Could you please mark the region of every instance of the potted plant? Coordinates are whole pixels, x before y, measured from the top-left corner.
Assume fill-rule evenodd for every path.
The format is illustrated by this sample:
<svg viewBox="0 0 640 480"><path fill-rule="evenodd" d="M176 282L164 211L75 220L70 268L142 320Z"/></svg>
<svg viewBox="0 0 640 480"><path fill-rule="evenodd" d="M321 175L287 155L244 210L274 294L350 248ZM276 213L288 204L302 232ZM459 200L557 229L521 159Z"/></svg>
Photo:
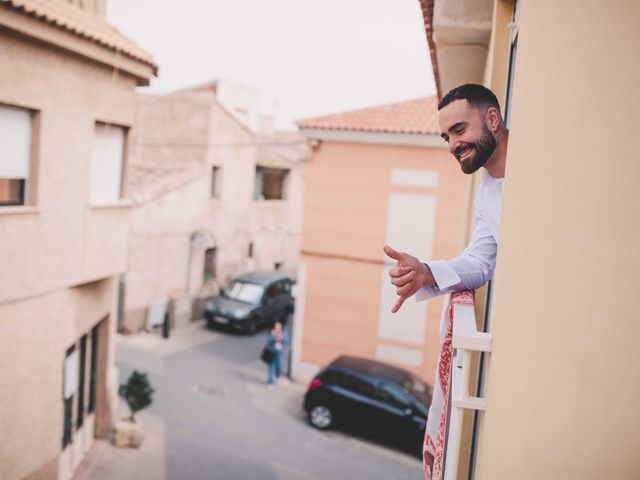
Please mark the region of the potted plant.
<svg viewBox="0 0 640 480"><path fill-rule="evenodd" d="M125 400L130 410L131 416L116 423L115 445L121 447L138 447L141 441L140 428L140 421L136 418L135 414L139 411L149 406L152 402L152 395L154 390L151 386L146 373L140 372L134 370L126 382L119 387L118 394Z"/></svg>

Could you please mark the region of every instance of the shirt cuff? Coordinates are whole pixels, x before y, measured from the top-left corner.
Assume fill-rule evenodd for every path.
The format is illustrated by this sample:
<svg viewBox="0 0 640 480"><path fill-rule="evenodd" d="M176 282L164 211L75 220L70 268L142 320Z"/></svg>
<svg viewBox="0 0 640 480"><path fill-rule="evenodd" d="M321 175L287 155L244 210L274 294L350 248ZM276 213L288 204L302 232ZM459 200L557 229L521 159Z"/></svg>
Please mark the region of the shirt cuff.
<svg viewBox="0 0 640 480"><path fill-rule="evenodd" d="M416 293L414 297L417 303L418 302L424 301L438 296L442 294L437 287L432 287L422 286Z"/></svg>
<svg viewBox="0 0 640 480"><path fill-rule="evenodd" d="M447 261L441 260L437 261L424 262L430 269L439 290L443 291L452 286L459 284L461 280L455 270L449 265Z"/></svg>

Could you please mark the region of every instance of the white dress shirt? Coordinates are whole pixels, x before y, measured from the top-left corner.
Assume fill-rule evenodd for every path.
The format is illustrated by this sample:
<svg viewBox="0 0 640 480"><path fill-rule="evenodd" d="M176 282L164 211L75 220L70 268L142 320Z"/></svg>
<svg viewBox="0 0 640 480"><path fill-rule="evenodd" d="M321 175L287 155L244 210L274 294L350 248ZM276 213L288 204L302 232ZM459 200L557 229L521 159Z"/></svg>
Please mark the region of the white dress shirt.
<svg viewBox="0 0 640 480"><path fill-rule="evenodd" d="M504 178L494 178L485 169L485 175L482 183L478 189L475 199L474 226L473 233L468 247L463 251L461 255L451 260L429 261L424 262L429 266L436 282L437 287L422 287L416 294L416 301L422 301L443 294L455 291L476 289L488 282L493 276L495 265L500 223Z"/></svg>

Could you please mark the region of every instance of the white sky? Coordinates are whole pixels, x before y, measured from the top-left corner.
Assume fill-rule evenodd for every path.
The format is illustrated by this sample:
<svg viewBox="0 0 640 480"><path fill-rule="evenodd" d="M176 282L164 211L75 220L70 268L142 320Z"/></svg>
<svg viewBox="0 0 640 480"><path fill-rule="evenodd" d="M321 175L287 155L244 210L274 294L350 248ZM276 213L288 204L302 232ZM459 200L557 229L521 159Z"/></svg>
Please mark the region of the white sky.
<svg viewBox="0 0 640 480"><path fill-rule="evenodd" d="M110 22L152 54L160 68L159 76L143 91L162 93L219 78L229 79L257 89L261 95L262 111L277 115L279 127L290 127L293 120L436 94L422 17L418 0L107 0L107 15Z"/></svg>

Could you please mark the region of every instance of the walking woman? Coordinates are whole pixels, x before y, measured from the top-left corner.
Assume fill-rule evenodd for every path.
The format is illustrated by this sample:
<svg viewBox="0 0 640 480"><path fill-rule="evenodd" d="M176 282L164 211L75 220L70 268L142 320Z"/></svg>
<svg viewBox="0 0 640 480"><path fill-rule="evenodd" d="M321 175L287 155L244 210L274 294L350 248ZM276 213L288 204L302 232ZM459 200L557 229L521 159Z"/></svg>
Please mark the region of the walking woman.
<svg viewBox="0 0 640 480"><path fill-rule="evenodd" d="M288 342L287 334L283 329L281 322L276 322L270 332L267 341L266 348L270 351L274 353L272 360L267 364L268 368L268 379L267 386L270 390L274 388L274 383L281 374L281 365L284 349Z"/></svg>

